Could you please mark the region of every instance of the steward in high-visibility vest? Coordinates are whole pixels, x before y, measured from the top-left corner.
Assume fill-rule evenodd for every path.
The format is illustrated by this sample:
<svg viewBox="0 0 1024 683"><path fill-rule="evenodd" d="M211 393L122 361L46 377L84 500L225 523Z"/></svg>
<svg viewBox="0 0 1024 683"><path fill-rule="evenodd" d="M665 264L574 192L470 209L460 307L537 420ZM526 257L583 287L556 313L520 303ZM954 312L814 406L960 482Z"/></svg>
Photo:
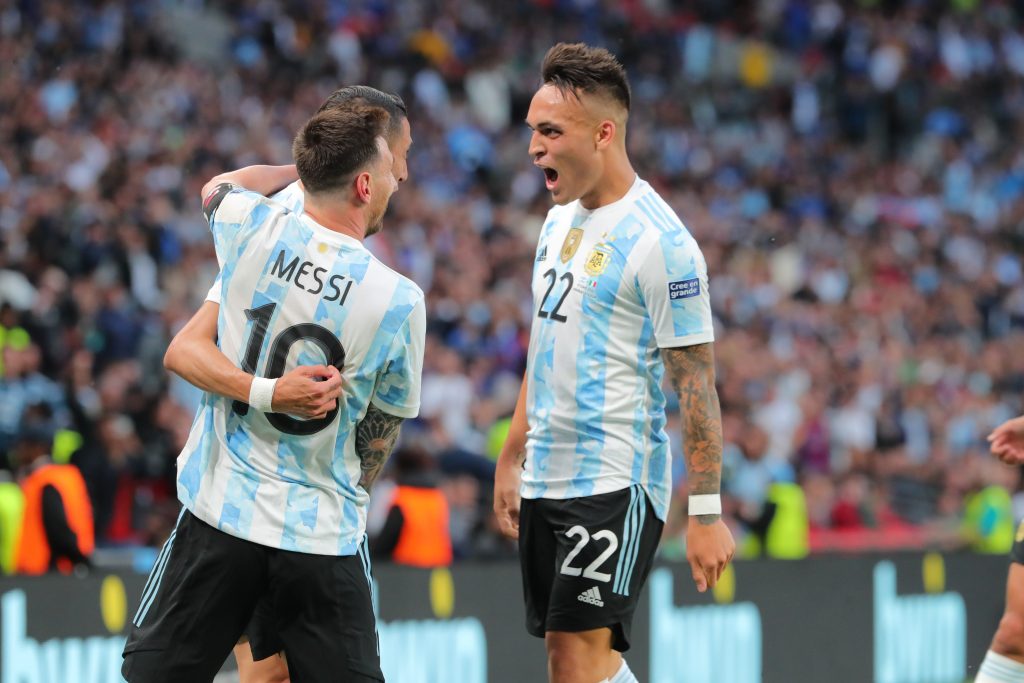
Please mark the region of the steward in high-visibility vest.
<svg viewBox="0 0 1024 683"><path fill-rule="evenodd" d="M383 528L371 544L371 550L375 556L405 565L428 568L450 565L454 558L449 523L450 515L448 501L435 484L433 456L419 448L405 447L396 452L394 458L398 481L391 507Z"/></svg>
<svg viewBox="0 0 1024 683"><path fill-rule="evenodd" d="M449 526L449 509L447 500L442 492L435 487L425 487L400 484L396 490L393 504L401 513L403 523L392 556L393 561L399 564L421 567L434 567L451 565L453 554Z"/></svg>
<svg viewBox="0 0 1024 683"><path fill-rule="evenodd" d="M0 569L6 576L16 572L17 552L20 539L24 507L24 498L20 485L6 477L4 472L0 477Z"/></svg>
<svg viewBox="0 0 1024 683"><path fill-rule="evenodd" d="M769 488L768 499L775 507L775 513L767 529L765 543L766 554L770 557L782 559L800 559L807 556L809 549L809 522L805 496L802 488L795 483L775 482Z"/></svg>
<svg viewBox="0 0 1024 683"><path fill-rule="evenodd" d="M1008 553L1013 545L1015 527L1012 500L1006 489L1000 486L990 485L966 497L963 527L964 534L970 541L972 550L979 553L992 554L1001 554Z"/></svg>
<svg viewBox="0 0 1024 683"><path fill-rule="evenodd" d="M79 470L73 465L58 465L51 462L48 456L53 433L29 428L19 437L14 452L23 472L21 486L24 499L24 512L16 560L16 572L26 574L41 574L56 569L69 574L76 564L90 565L89 557L94 549L94 525L92 508L84 480Z"/></svg>

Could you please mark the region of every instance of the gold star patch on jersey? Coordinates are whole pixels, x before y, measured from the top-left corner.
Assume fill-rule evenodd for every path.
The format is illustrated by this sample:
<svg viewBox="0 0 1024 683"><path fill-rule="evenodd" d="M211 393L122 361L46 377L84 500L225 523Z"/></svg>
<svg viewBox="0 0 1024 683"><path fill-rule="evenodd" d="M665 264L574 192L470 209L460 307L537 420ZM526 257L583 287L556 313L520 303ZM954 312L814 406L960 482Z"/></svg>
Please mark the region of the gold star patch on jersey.
<svg viewBox="0 0 1024 683"><path fill-rule="evenodd" d="M586 273L592 276L600 276L606 269L611 260L611 253L599 247L595 247L588 256L584 268Z"/></svg>
<svg viewBox="0 0 1024 683"><path fill-rule="evenodd" d="M581 243L584 231L580 228L573 228L568 232L561 248L560 258L563 263L568 262L575 254Z"/></svg>

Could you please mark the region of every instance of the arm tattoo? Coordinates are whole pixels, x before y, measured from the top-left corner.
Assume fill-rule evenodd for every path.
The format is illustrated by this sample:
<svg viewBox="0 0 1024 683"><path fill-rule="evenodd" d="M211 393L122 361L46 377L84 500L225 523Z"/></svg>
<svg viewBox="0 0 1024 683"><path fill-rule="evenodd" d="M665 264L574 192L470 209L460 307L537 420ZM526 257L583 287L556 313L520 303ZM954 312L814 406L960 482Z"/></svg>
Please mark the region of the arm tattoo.
<svg viewBox="0 0 1024 683"><path fill-rule="evenodd" d="M663 355L673 387L679 396L683 427L684 450L686 454L689 495L718 494L720 490L722 455L722 429L720 408L715 383L714 359L711 342L687 347L663 349ZM720 515L701 515L696 518L704 525L716 522Z"/></svg>
<svg viewBox="0 0 1024 683"><path fill-rule="evenodd" d="M371 402L364 417L356 427L356 436L355 451L360 460L362 473L358 484L369 491L395 446L398 438L403 418L391 415L377 408Z"/></svg>

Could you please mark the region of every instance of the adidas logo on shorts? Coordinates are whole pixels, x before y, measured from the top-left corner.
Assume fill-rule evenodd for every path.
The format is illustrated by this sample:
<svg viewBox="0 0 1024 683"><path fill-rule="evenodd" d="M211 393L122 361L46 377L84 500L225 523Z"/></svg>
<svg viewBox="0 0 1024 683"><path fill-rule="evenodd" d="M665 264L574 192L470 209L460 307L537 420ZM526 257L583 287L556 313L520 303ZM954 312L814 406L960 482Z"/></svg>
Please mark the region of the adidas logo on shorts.
<svg viewBox="0 0 1024 683"><path fill-rule="evenodd" d="M595 586L582 593L577 597L579 601L600 607L605 606L597 586Z"/></svg>

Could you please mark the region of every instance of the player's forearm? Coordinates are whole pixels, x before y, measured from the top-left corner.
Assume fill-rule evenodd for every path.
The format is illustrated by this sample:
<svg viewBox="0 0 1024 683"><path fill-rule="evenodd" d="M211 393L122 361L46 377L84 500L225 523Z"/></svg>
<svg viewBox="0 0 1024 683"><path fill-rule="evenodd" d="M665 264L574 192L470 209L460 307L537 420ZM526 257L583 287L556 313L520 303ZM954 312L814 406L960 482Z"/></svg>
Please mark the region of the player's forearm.
<svg viewBox="0 0 1024 683"><path fill-rule="evenodd" d="M214 341L200 336L178 335L170 344L164 358L164 366L190 383L206 392L245 402L249 401L249 394L253 377L236 366L224 355Z"/></svg>
<svg viewBox="0 0 1024 683"><path fill-rule="evenodd" d="M260 165L254 165L221 174L211 179L203 188L202 193L203 199L218 185L222 183L231 183L265 196L274 194L299 178L294 164L280 166Z"/></svg>
<svg viewBox="0 0 1024 683"><path fill-rule="evenodd" d="M687 481L690 495L718 494L720 490L722 457L722 430L720 406L715 384L714 357L711 343L665 350L663 354L673 386L679 395L686 457ZM717 515L701 516L717 519Z"/></svg>
<svg viewBox="0 0 1024 683"><path fill-rule="evenodd" d="M398 439L403 418L384 412L371 403L364 417L356 426L356 436L355 451L360 460L362 474L359 483L365 490L369 491L394 449Z"/></svg>
<svg viewBox="0 0 1024 683"><path fill-rule="evenodd" d="M508 433L499 456L499 465L521 468L525 460L525 454L527 438L528 424L526 413L527 381L524 375L519 396L512 416Z"/></svg>

